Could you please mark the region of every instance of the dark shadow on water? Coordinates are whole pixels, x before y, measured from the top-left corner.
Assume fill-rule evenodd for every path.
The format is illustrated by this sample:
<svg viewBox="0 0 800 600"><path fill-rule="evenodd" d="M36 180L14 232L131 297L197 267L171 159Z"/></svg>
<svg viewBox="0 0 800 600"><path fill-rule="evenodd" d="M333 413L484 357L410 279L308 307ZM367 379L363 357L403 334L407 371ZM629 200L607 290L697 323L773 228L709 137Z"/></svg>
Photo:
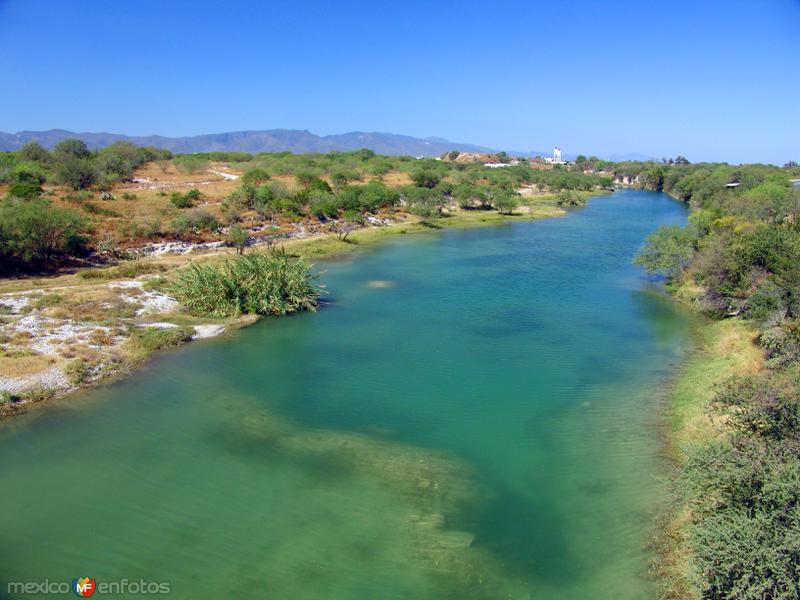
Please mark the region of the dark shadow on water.
<svg viewBox="0 0 800 600"><path fill-rule="evenodd" d="M580 566L575 555L566 541L559 525L563 519L546 494L523 496L512 491L498 481L488 482L487 487L493 491L492 495L481 499L473 510L464 513L464 527L475 535L474 545L485 549L495 556L512 576L527 580L537 580L557 585L571 582L580 577Z"/></svg>

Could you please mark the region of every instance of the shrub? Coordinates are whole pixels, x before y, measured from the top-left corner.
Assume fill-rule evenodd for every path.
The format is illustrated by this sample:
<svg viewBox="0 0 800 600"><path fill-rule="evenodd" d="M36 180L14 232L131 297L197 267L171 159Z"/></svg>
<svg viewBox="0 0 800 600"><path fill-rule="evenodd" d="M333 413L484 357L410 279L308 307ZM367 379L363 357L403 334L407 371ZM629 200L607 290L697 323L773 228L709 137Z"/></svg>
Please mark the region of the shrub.
<svg viewBox="0 0 800 600"><path fill-rule="evenodd" d="M178 170L182 173L186 173L190 174L202 171L208 168L208 161L201 157L193 155L179 155L172 160Z"/></svg>
<svg viewBox="0 0 800 600"><path fill-rule="evenodd" d="M197 233L204 231L214 232L219 230L220 225L217 219L212 215L205 211L195 209L189 213L176 217L172 222L172 229L179 234L185 234L190 232Z"/></svg>
<svg viewBox="0 0 800 600"><path fill-rule="evenodd" d="M64 158L88 159L91 154L85 142L79 139L70 138L57 143L54 148L54 152L57 158L61 159Z"/></svg>
<svg viewBox="0 0 800 600"><path fill-rule="evenodd" d="M75 190L85 189L97 182L98 176L96 169L88 159L80 158L70 155L60 160L57 169L57 174L60 181Z"/></svg>
<svg viewBox="0 0 800 600"><path fill-rule="evenodd" d="M248 185L260 185L270 180L270 175L265 169L259 168L254 168L246 171L241 178L241 183Z"/></svg>
<svg viewBox="0 0 800 600"><path fill-rule="evenodd" d="M45 200L37 200L23 201L7 200L0 203L0 271L8 271L14 268L26 270L48 267L57 259L81 254L85 251L87 226L86 220L73 210L55 207Z"/></svg>
<svg viewBox="0 0 800 600"><path fill-rule="evenodd" d="M293 260L281 250L268 253L242 255L220 266L194 265L181 272L171 289L172 294L191 311L199 314L220 317L235 316L241 314L279 315L302 310L315 310L319 293L313 284L315 277L310 272L310 265L303 260Z"/></svg>
<svg viewBox="0 0 800 600"><path fill-rule="evenodd" d="M182 194L179 192L172 192L170 200L171 204L177 208L183 209L186 208L192 208L194 205L193 199L188 194Z"/></svg>
<svg viewBox="0 0 800 600"><path fill-rule="evenodd" d="M786 451L741 439L733 444L713 444L698 452L687 465L683 485L692 491L695 518L691 530L699 571L702 575L702 596L709 599L746 598L763 598L791 600L797 597L800 566L800 463Z"/></svg>
<svg viewBox="0 0 800 600"><path fill-rule="evenodd" d="M229 228L226 238L226 243L231 246L236 248L238 254L242 254L247 244L249 237L247 230L236 223Z"/></svg>
<svg viewBox="0 0 800 600"><path fill-rule="evenodd" d="M412 180L417 187L432 188L437 186L443 177L437 172L430 169L419 169L412 174Z"/></svg>
<svg viewBox="0 0 800 600"><path fill-rule="evenodd" d="M496 209L501 213L511 215L519 203L517 197L513 194L504 191L500 191L494 196L493 203Z"/></svg>
<svg viewBox="0 0 800 600"><path fill-rule="evenodd" d="M22 146L19 151L20 157L25 160L46 164L52 160L50 153L42 146L37 142L33 141Z"/></svg>
<svg viewBox="0 0 800 600"><path fill-rule="evenodd" d="M43 191L40 184L31 182L18 182L13 184L9 187L7 196L10 198L31 199L40 197Z"/></svg>
<svg viewBox="0 0 800 600"><path fill-rule="evenodd" d="M556 203L560 206L574 207L585 206L587 202L586 198L579 191L568 189L564 189L556 196Z"/></svg>

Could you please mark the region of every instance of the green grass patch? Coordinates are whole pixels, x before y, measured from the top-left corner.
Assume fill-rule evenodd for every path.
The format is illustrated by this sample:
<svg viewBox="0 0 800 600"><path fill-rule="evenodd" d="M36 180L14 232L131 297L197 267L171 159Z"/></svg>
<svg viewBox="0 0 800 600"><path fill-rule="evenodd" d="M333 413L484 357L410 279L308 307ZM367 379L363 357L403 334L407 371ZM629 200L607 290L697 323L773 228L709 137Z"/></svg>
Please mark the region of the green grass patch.
<svg viewBox="0 0 800 600"><path fill-rule="evenodd" d="M90 280L96 280L131 279L142 275L166 272L166 267L161 264L153 262L141 260L123 262L116 266L107 268L96 268L83 270L78 273L79 277Z"/></svg>
<svg viewBox="0 0 800 600"><path fill-rule="evenodd" d="M188 327L167 328L145 327L135 329L127 343L127 351L135 361L142 361L155 352L177 347L191 340L194 330Z"/></svg>

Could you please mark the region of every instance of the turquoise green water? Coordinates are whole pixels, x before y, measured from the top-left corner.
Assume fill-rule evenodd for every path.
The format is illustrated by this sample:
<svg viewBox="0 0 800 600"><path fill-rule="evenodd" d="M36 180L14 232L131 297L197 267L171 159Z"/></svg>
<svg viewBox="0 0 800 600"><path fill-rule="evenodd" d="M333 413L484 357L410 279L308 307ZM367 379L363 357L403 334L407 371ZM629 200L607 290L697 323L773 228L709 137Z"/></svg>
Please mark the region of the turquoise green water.
<svg viewBox="0 0 800 600"><path fill-rule="evenodd" d="M320 312L266 321L221 339L198 343L158 358L132 378L0 425L0 598L11 581L64 581L87 575L106 582L122 579L170 582L173 598L282 598L286 599L459 598L633 599L653 597L643 545L660 495L659 398L689 340L690 321L630 263L645 236L660 224L685 222L685 207L660 194L628 191L597 199L566 218L400 238L349 259L322 265L329 303Z"/></svg>

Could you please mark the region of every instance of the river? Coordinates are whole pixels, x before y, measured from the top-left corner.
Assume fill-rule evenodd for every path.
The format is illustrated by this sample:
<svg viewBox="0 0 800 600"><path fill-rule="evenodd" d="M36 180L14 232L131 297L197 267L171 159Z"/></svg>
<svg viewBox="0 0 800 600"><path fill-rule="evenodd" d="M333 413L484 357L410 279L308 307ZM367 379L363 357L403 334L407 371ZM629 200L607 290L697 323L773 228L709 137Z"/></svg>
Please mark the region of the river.
<svg viewBox="0 0 800 600"><path fill-rule="evenodd" d="M326 305L317 313L265 320L252 327L159 356L134 376L0 424L0 599L11 582L67 581L88 575L99 583L125 580L167 583L175 598L374 599L460 599L464 598L633 599L654 597L644 545L659 501L664 470L659 434L664 389L690 343L691 320L630 262L648 233L660 225L685 223L686 207L662 194L627 190L594 199L564 218L400 237L350 257L318 265L327 290Z"/></svg>

